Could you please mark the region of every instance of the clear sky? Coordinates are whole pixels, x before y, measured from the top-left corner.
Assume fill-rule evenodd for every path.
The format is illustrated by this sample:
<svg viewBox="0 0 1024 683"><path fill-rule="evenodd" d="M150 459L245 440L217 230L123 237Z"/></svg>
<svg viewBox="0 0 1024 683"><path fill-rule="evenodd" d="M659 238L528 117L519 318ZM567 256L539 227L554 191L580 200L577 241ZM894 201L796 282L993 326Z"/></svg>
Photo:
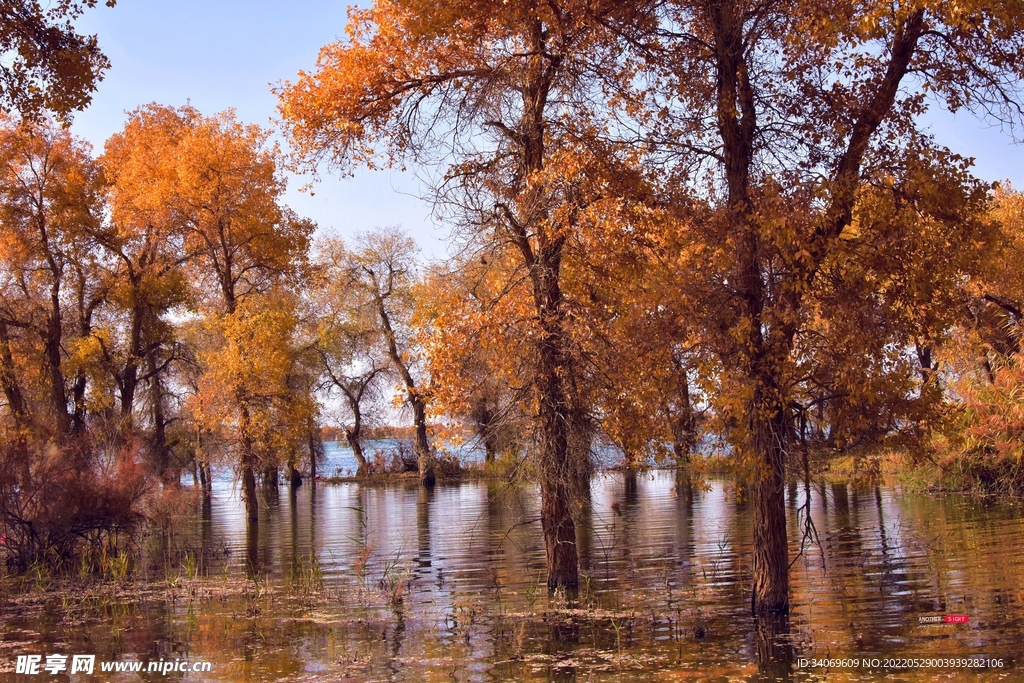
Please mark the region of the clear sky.
<svg viewBox="0 0 1024 683"><path fill-rule="evenodd" d="M73 130L100 150L105 139L124 125L124 113L150 101L177 106L189 102L208 115L233 107L241 121L268 125L275 113L276 100L269 86L295 77L299 69L312 69L319 48L344 34L346 4L324 0L119 0L115 8L101 6L87 12L78 24L81 31L98 34L101 47L113 63L88 110L76 116ZM444 257L447 231L431 223L428 206L418 198L419 184L410 174L360 171L352 180L325 175L312 196L296 192L302 181L292 181L287 202L299 213L316 220L323 230L346 236L379 226L400 224L416 238L427 256ZM1012 144L1008 136L965 113L957 116L930 115L931 126L938 139L956 152L977 158L977 174L988 180L1010 179L1017 188L1024 188L1024 166L1020 147Z"/></svg>

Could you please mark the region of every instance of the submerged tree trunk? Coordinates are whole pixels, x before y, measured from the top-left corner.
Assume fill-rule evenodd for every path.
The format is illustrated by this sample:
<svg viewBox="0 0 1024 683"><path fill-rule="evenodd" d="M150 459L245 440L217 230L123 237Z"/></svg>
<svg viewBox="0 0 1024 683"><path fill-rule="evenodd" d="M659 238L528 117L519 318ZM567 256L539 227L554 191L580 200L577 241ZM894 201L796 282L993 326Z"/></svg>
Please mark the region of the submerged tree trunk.
<svg viewBox="0 0 1024 683"><path fill-rule="evenodd" d="M258 521L258 504L256 484L256 456L250 432L251 428L249 410L242 402L240 412L241 466L242 491L247 520L254 523Z"/></svg>
<svg viewBox="0 0 1024 683"><path fill-rule="evenodd" d="M279 485L279 467L275 464L264 467L262 480L265 487L275 492Z"/></svg>
<svg viewBox="0 0 1024 683"><path fill-rule="evenodd" d="M752 610L755 615L774 615L787 613L789 589L788 572L788 550L785 503L785 415L777 402L755 400L751 407L750 440L755 455L756 469L751 484L754 511L753 530L753 579Z"/></svg>
<svg viewBox="0 0 1024 683"><path fill-rule="evenodd" d="M539 472L541 481L541 519L545 542L549 589L562 588L576 589L579 582L579 574L575 527L571 506L578 483L570 450L570 429L573 422L572 411L566 396L564 381L568 368L565 357L562 300L558 278L561 256L559 244L554 249L540 255L548 257L535 264L533 282L542 333L539 341L536 389L538 396L541 439Z"/></svg>
<svg viewBox="0 0 1024 683"><path fill-rule="evenodd" d="M691 456L696 446L697 438L697 421L693 410L689 386L689 379L685 369L679 361L675 359L676 371L681 375L678 385L677 397L679 401L678 409L666 408L672 439L673 454L679 467L689 465Z"/></svg>
<svg viewBox="0 0 1024 683"><path fill-rule="evenodd" d="M770 294L765 284L758 224L752 210L751 179L757 131L757 107L748 72L743 8L735 1L709 3L707 10L715 47L717 128L722 141L725 178L728 189L727 212L723 217L735 239L737 252L732 326L739 344L725 352L732 364L738 362L749 398L744 402L745 415L736 442L751 469L751 485L754 510L752 611L756 616L788 612L788 568L784 497L785 413L778 365L790 348L782 349L774 324L766 332L764 313Z"/></svg>
<svg viewBox="0 0 1024 683"><path fill-rule="evenodd" d="M410 393L410 402L413 408L415 432L414 437L414 444L421 484L432 487L435 483L434 458L429 445L426 423L426 403L419 394Z"/></svg>
<svg viewBox="0 0 1024 683"><path fill-rule="evenodd" d="M242 489L247 521L254 523L258 521L258 505L255 470L251 463L243 462L242 467Z"/></svg>
<svg viewBox="0 0 1024 683"><path fill-rule="evenodd" d="M204 498L208 498L210 494L209 479L208 471L204 463L198 460L198 455L193 451L193 458L194 468L198 475L202 493Z"/></svg>

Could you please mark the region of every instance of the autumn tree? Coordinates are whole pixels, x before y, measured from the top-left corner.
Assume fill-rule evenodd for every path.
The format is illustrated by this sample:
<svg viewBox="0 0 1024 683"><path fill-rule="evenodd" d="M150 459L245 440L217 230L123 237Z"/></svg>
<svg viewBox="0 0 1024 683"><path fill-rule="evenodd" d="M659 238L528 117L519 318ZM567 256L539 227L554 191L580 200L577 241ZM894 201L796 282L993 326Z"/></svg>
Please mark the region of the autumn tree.
<svg viewBox="0 0 1024 683"><path fill-rule="evenodd" d="M0 411L0 532L4 537L5 560L12 569L23 570L38 562L59 563L74 557L82 543L109 549L121 534L136 529L141 520L139 505L148 488L148 480L138 468L132 451L115 447L104 438L102 415L116 400L103 366L104 318L112 308L105 270L109 257L94 238L104 219L102 175L87 146L45 119L19 123L5 117L0 123L0 359L0 382L4 394Z"/></svg>
<svg viewBox="0 0 1024 683"><path fill-rule="evenodd" d="M622 450L627 466L673 457L681 467L689 466L703 429L702 422L719 370L693 315L696 296L687 272L680 267L680 254L690 247L687 221L651 209L642 217L625 217L601 223L582 233L572 246L566 289L571 293L575 315L587 329L583 354L590 369L586 390L604 435Z"/></svg>
<svg viewBox="0 0 1024 683"><path fill-rule="evenodd" d="M286 186L278 170L277 151L260 128L239 123L230 111L207 118L192 107L173 108L152 104L131 113L128 134L112 143L112 153L131 136L137 141L140 167L134 190L141 221L156 221L167 226L169 240L178 246L182 271L191 284L189 295L205 327L207 343L196 349L195 356L209 371L198 383L197 406L216 406L226 411L225 390L233 397L232 419L225 420L222 413L201 408L195 411L208 429L232 432L224 441L237 456L248 518L257 518L256 475L261 465L272 480L279 466L265 437L274 427L274 422L297 407L284 407L276 400L283 395L293 354L278 345L291 342L295 324L293 311L272 309L289 300L287 292L301 282L312 224L296 216L278 201ZM285 363L262 379L253 369L247 353L261 353L248 343L264 334L256 327L270 323L281 334L275 346L268 346L266 358Z"/></svg>
<svg viewBox="0 0 1024 683"><path fill-rule="evenodd" d="M502 296L511 277L506 268L515 268L514 262L494 260L494 254L481 255L471 252L430 269L417 291L417 300L421 302L415 320L431 380L432 410L437 416L452 419L470 428L484 450L485 462L492 462L501 454L519 455L528 440L529 426L530 376L525 360L530 355L523 347L524 341L516 334L530 314L529 309L517 305L524 297Z"/></svg>
<svg viewBox="0 0 1024 683"><path fill-rule="evenodd" d="M119 434L134 434L134 416L140 386L148 388L149 449L153 466L167 481L176 480L172 468L173 450L167 432L172 417L168 414L169 386L172 365L181 354L174 326L167 317L171 311L189 306L192 300L185 276L184 226L180 224L167 195L159 191L168 148L172 143L173 125L160 125L151 112L139 110L130 115L124 130L107 140L101 161L107 186L109 219L93 233L96 240L110 256L105 276L110 280L110 298L119 314L112 317L110 341L103 346L104 359L116 385L119 398Z"/></svg>
<svg viewBox="0 0 1024 683"><path fill-rule="evenodd" d="M940 438L936 439L939 470L949 485L993 491L1019 491L1024 483L1021 473L1024 434L1019 390L1022 376L1021 338L1024 322L1024 291L1021 287L1024 264L1024 202L1020 193L1009 187L1000 187L995 194L989 217L999 226L999 237L989 243L982 266L970 280L961 283L957 291L962 296L961 316L951 334L943 338L934 352L939 374L944 380L944 396L951 409Z"/></svg>
<svg viewBox="0 0 1024 683"><path fill-rule="evenodd" d="M251 522L256 516L256 475L258 471L278 470L282 464L289 465L289 474L294 475L299 451L307 434L309 420L316 410L301 361L297 296L285 290L274 290L272 299L261 297L245 297L233 313L198 322L197 334L206 340L197 353L202 372L198 380L197 392L192 402L192 411L199 423L212 432L215 439L239 459L247 515ZM268 477L264 483L276 487L278 481Z"/></svg>
<svg viewBox="0 0 1024 683"><path fill-rule="evenodd" d="M580 224L581 212L607 198L599 183L624 174L610 173L588 186L580 181L616 165L608 155L588 155L582 140L594 140L603 129L602 108L593 106L634 74L605 24L635 16L636 9L618 3L494 2L475 3L383 0L368 9L351 11L347 40L323 47L315 73L301 73L298 82L281 89L281 110L297 155L311 166L322 160L346 172L358 165L401 164L408 159L441 166L447 170L434 195L442 213L462 228L461 235L474 241L499 245L517 257L517 272L528 285L513 291L528 298L533 320L520 333L532 341L531 410L537 425L542 512L550 588L578 584L575 526L572 517L573 471L579 464L570 456L571 425L581 426L583 413L573 403L571 354L561 282L565 244Z"/></svg>
<svg viewBox="0 0 1024 683"><path fill-rule="evenodd" d="M83 435L88 415L87 396L89 374L86 367L98 359L97 339L93 334L94 315L106 298L96 265L97 255L91 233L101 222L102 195L99 169L85 145L51 124L19 124L6 117L0 130L0 193L3 197L0 221L3 226L3 301L0 315L7 403L15 422L25 427L29 422L60 443L73 434ZM12 358L23 355L20 370ZM31 368L43 370L38 377Z"/></svg>
<svg viewBox="0 0 1024 683"><path fill-rule="evenodd" d="M346 249L339 243L335 242L329 256L330 268L339 278L337 286L347 289L348 303L344 309L350 323L362 327L363 341L378 345L379 353L386 359L389 373L398 380L404 399L413 416L414 446L421 482L429 486L435 483L434 458L430 445L427 427L427 386L419 371L418 353L415 347L415 332L411 325L414 308L413 290L417 279L416 248L413 240L396 228L389 228L362 234L355 239L361 246L357 249ZM342 381L356 397L355 391L361 383L365 389L376 376L377 361L363 353L361 379L355 383ZM364 327L371 320L373 327Z"/></svg>
<svg viewBox="0 0 1024 683"><path fill-rule="evenodd" d="M1020 14L1006 5L801 3L762 5L733 1L710 3L671 2L662 6L658 31L622 24L622 33L649 56L661 76L651 98L648 140L658 143L668 163L666 186L695 188L691 196L704 202L709 212L693 233L698 243L713 245L712 256L684 264L704 287L711 312L704 326L724 368L722 409L733 416L732 442L749 464L754 513L753 608L758 615L788 610L788 560L784 496L785 464L789 443L795 352L815 294L821 292L833 263L873 209L868 193L884 194L896 211L929 227L931 238L952 232L958 249L973 239L971 215L978 206L977 188L961 162L936 145L921 129L918 117L927 107L929 95L953 110L968 107L983 114L1012 119L1019 110L1016 95L1022 64Z"/></svg>
<svg viewBox="0 0 1024 683"><path fill-rule="evenodd" d="M310 344L318 359L318 371L323 380L322 385L327 392L340 394L350 419L343 426L345 437L357 461L357 476L369 473L367 460L363 449L363 429L366 416L374 402L382 398L382 382L386 379L391 357L381 332L380 312L369 305L360 287L353 286L352 278L358 276L353 271L352 257L340 239L326 239L318 245L316 263L318 267L317 277L310 298Z"/></svg>

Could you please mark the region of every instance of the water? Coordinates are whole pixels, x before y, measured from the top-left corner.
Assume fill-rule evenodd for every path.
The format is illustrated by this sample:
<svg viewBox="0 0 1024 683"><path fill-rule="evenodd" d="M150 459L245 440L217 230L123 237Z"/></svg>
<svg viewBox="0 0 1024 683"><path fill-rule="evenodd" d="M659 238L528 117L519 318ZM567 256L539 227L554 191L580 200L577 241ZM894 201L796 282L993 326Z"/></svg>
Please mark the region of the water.
<svg viewBox="0 0 1024 683"><path fill-rule="evenodd" d="M321 474L328 477L351 477L357 472L358 465L351 448L343 442L324 442L324 461L321 465ZM459 443L447 443L443 445L442 455L449 455L464 464L482 463L486 455L483 446L478 439L473 438ZM376 454L382 454L386 462L390 455L402 449L411 456L413 448L411 440L389 439L374 439L364 441L363 447L366 458L372 462ZM592 450L592 457L599 467L610 467L621 463L623 454L613 445L597 441ZM224 472L227 477L231 476L229 472Z"/></svg>
<svg viewBox="0 0 1024 683"><path fill-rule="evenodd" d="M579 535L584 581L578 597L546 594L538 491L484 480L438 486L431 492L416 486L304 485L292 496L285 488L262 508L258 534L247 538L241 502L228 481L219 483L205 522L196 521L197 535L209 552L195 582L177 565L150 581L99 589L91 597L70 599L55 592L0 595L0 666L11 672L16 653L96 653L99 660L209 660L214 670L203 674L170 674L182 680L267 681L475 681L822 680L938 680L1014 680L1024 629L1020 608L1024 594L1024 515L1017 504L950 495L921 497L882 487L814 486L810 513L820 541L801 550L803 487L789 491L792 613L788 623L758 630L750 616L750 510L725 480L710 480L705 491L664 470L638 475L610 473L597 476ZM978 671L934 660L968 656L1001 659L1003 667ZM814 659L856 660L857 667L811 668ZM967 614L967 623L925 623L929 618ZM95 680L140 680L135 673ZM8 673L9 680L38 680Z"/></svg>

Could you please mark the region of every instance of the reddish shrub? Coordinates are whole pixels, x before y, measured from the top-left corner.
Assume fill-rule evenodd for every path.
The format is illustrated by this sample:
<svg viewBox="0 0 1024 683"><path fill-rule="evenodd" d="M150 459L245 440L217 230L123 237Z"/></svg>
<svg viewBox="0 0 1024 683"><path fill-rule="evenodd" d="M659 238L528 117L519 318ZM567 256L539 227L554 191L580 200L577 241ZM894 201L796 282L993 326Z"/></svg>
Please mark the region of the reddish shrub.
<svg viewBox="0 0 1024 683"><path fill-rule="evenodd" d="M9 570L18 572L38 563L59 567L77 555L84 545L115 547L131 538L143 521L142 501L150 485L138 462L136 448L123 452L107 463L84 440L64 448L48 446L39 451L4 447L0 453L0 531L7 539L1 551Z"/></svg>

